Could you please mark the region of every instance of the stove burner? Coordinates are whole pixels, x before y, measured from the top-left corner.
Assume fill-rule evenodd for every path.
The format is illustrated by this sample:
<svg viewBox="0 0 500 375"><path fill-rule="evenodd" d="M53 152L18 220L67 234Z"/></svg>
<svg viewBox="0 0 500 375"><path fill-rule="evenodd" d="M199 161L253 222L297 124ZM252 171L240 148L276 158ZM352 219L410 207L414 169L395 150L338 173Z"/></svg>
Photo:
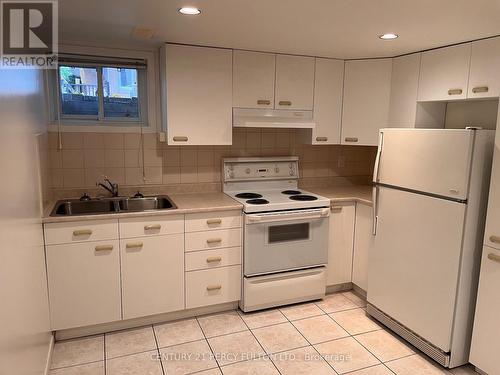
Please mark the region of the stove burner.
<svg viewBox="0 0 500 375"><path fill-rule="evenodd" d="M251 204L260 205L264 204L268 204L269 202L268 200L264 199L249 199L251 200L247 200L246 203Z"/></svg>
<svg viewBox="0 0 500 375"><path fill-rule="evenodd" d="M302 192L297 190L284 190L286 191L282 191L281 193L287 195L297 195L302 194Z"/></svg>
<svg viewBox="0 0 500 375"><path fill-rule="evenodd" d="M236 198L249 199L262 198L262 195L257 193L249 192L245 193L240 193L235 195Z"/></svg>
<svg viewBox="0 0 500 375"><path fill-rule="evenodd" d="M299 201L313 201L318 199L317 197L309 195L293 195L289 197L289 199Z"/></svg>

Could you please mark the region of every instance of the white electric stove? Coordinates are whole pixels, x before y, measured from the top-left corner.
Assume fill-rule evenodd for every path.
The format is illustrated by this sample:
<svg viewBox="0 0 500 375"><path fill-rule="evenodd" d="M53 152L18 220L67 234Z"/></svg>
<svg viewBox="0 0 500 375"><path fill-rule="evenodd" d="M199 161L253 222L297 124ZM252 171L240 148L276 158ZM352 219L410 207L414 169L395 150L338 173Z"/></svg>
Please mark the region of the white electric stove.
<svg viewBox="0 0 500 375"><path fill-rule="evenodd" d="M326 275L325 265L328 261L328 251L330 200L326 198L298 188L299 169L298 164L298 157L274 157L272 158L231 158L223 160L223 191L244 205L243 284L243 294L240 306L243 311L250 311L321 298L325 295Z"/></svg>

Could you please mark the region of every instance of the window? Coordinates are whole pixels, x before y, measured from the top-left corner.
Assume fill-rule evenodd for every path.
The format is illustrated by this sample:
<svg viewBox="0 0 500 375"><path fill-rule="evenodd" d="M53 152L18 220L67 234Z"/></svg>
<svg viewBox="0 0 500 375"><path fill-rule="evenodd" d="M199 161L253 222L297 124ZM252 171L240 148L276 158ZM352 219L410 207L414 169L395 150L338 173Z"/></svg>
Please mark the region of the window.
<svg viewBox="0 0 500 375"><path fill-rule="evenodd" d="M146 97L146 63L115 61L105 61L96 57L88 58L67 58L63 56L60 60L56 83L58 99L55 104L56 114L64 124L89 125L136 125L145 123L147 110Z"/></svg>

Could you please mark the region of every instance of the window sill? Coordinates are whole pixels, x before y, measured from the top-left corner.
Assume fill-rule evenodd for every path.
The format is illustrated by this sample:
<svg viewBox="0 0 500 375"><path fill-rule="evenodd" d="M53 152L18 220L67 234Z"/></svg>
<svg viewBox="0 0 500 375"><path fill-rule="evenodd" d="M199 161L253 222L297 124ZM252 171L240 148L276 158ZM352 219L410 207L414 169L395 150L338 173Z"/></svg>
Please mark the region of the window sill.
<svg viewBox="0 0 500 375"><path fill-rule="evenodd" d="M156 133L157 129L147 125L141 127L141 123L105 122L107 123L85 122L76 123L74 122L66 122L62 121L60 125L56 123L50 123L48 126L48 132L65 132L69 133L74 132L109 133Z"/></svg>

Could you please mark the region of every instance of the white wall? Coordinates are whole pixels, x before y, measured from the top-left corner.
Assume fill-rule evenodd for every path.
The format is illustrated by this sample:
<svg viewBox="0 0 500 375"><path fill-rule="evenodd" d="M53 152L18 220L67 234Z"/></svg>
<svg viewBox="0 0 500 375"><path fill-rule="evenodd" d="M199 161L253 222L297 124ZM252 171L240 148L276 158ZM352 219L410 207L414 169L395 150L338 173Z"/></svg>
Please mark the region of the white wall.
<svg viewBox="0 0 500 375"><path fill-rule="evenodd" d="M473 101L459 101L447 103L445 122L445 128L449 128L462 129L468 126L481 127L485 129L496 129L498 100L475 100Z"/></svg>
<svg viewBox="0 0 500 375"><path fill-rule="evenodd" d="M0 374L43 374L51 336L49 329L48 304L42 229L40 219L40 209L41 201L36 134L45 131L44 94L41 71L15 70L0 70L0 266Z"/></svg>

